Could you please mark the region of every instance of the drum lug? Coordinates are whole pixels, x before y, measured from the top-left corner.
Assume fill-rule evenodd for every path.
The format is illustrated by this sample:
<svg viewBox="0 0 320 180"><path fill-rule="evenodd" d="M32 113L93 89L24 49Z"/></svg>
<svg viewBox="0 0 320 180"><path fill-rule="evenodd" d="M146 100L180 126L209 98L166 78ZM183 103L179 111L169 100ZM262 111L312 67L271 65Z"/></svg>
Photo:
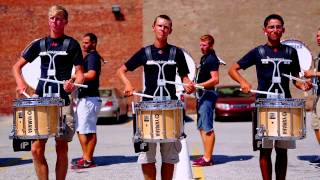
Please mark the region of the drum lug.
<svg viewBox="0 0 320 180"><path fill-rule="evenodd" d="M257 130L256 139L261 139L262 136L263 138L265 131L266 133L266 129L263 125L260 127L255 129Z"/></svg>

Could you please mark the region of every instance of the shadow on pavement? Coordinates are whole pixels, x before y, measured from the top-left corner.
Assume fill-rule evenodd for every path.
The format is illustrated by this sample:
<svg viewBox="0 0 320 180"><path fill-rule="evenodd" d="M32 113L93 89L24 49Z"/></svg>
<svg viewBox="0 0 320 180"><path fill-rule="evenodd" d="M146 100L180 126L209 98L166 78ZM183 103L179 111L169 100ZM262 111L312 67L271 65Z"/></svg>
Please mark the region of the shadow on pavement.
<svg viewBox="0 0 320 180"><path fill-rule="evenodd" d="M0 158L0 167L4 167L15 166L27 164L33 163L32 159L28 159L14 158Z"/></svg>
<svg viewBox="0 0 320 180"><path fill-rule="evenodd" d="M320 168L320 156L318 155L305 155L303 156L297 156L298 159L303 161L307 161L313 165Z"/></svg>
<svg viewBox="0 0 320 180"><path fill-rule="evenodd" d="M222 164L234 161L246 161L251 159L255 156L247 155L234 156L218 155L213 155L213 158L212 156L214 163L214 165ZM198 155L196 156L191 156L191 160L194 160L200 157L202 157Z"/></svg>
<svg viewBox="0 0 320 180"><path fill-rule="evenodd" d="M115 125L124 124L132 120L132 117L123 116L122 115L118 121L116 118L110 118L112 117L106 118L98 118L97 123L97 125Z"/></svg>
<svg viewBox="0 0 320 180"><path fill-rule="evenodd" d="M138 156L94 156L94 162L99 166L105 166L114 164L127 163L133 163L137 162ZM72 159L72 162L79 160L79 158L74 158L76 159Z"/></svg>

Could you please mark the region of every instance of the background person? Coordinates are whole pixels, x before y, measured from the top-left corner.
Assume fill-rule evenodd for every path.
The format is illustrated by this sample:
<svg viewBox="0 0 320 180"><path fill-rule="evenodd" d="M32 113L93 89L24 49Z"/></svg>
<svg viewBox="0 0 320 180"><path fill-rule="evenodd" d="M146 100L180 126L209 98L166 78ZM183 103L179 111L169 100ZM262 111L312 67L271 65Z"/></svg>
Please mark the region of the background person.
<svg viewBox="0 0 320 180"><path fill-rule="evenodd" d="M99 93L99 79L101 71L101 57L96 49L97 43L97 38L95 34L91 33L88 33L83 36L82 43L82 49L84 57L84 84L89 86L86 88L78 88L78 99L77 108L75 113L76 125L76 129L83 153L82 158L76 161L75 165L79 168L87 168L96 166L93 160L93 155L95 147L97 142L96 127L97 120L97 116L100 110L101 105L101 101Z"/></svg>
<svg viewBox="0 0 320 180"><path fill-rule="evenodd" d="M267 39L267 44L259 46L250 51L229 69L229 76L240 84L243 92L248 93L251 89L251 84L244 79L238 71L241 69L246 69L254 65L256 66L256 70L258 81L258 90L267 91L271 85L272 81L273 63L263 64L262 63L261 59L271 58L283 58L292 60L291 64L283 64L279 67L280 73L291 74L292 76L299 77L300 67L297 52L294 48L281 44L280 39L285 31L283 18L276 14L271 14L265 18L263 31ZM276 154L275 170L276 174L276 179L284 180L286 176L288 158L287 157L287 149L292 149L296 148L295 141L276 140L274 143ZM259 159L262 176L264 180L272 180L272 167L271 156L273 145L273 140L265 140L267 148L256 147L257 143L255 140L254 145L254 150L260 149L260 157ZM289 79L284 76L281 80L281 86L284 88L285 98L291 98L289 86ZM306 84L299 81L292 81L297 88L304 90L311 89L311 83ZM266 98L266 96L258 93L257 98ZM280 88L275 86L271 91L273 93L275 88ZM257 122L257 119L253 120Z"/></svg>
<svg viewBox="0 0 320 180"><path fill-rule="evenodd" d="M197 123L197 127L200 133L201 138L203 143L204 153L203 157L201 157L193 161L193 166L209 166L213 165L212 155L214 147L215 140L214 123L214 111L215 103L217 99L217 95L214 90L215 90L215 86L219 83L219 68L220 62L214 51L213 47L214 43L214 38L210 35L204 35L200 37L200 48L203 55L200 61L200 69L198 70L197 83L205 88L207 90L198 90L199 97L197 107L197 116L198 114Z"/></svg>
<svg viewBox="0 0 320 180"><path fill-rule="evenodd" d="M318 59L316 60L318 64L318 67L316 67L318 71L314 72L313 70L309 70L304 72L304 76L308 78L316 77L318 79L318 83L317 96L315 100L317 102L313 105L315 106L319 106L320 105L318 101L319 100L320 92L320 78L319 80L320 74L320 62L319 64L320 58L320 52L318 55ZM312 115L312 119L311 126L313 130L314 128L315 135L317 140L320 146L320 121L319 112L316 113L318 114L314 114ZM316 36L316 40L319 47L320 45L320 29L319 27ZM318 156L313 162L320 163L320 156ZM320 108L314 107L312 107L318 111L320 110Z"/></svg>
<svg viewBox="0 0 320 180"><path fill-rule="evenodd" d="M63 114L67 115L66 120L66 131L62 137L56 137L56 151L57 155L56 168L56 178L61 180L66 178L68 163L68 142L72 141L74 133L74 122L70 112L70 108L69 106L70 102L68 94L73 91L75 87L72 82L71 77L72 66L75 66L75 83L83 83L83 60L80 46L78 42L71 37L64 34L64 29L68 22L68 12L63 6L55 5L49 8L48 17L49 28L50 30L49 36L35 40L24 50L21 56L12 68L17 85L17 90L19 94L27 90L27 85L22 75L21 70L26 64L31 62L38 57L41 50L40 41L45 42L45 49L49 51L59 51L63 48L64 40L66 39L70 40L67 50L68 55L64 56L58 56L55 58L56 78L61 81L66 80L60 92L60 97L65 100L65 105L63 108ZM48 165L45 156L45 146L48 139L37 139L32 141L32 146L31 150L35 169L38 179L48 179ZM49 57L45 56L41 56L41 78L47 78L47 73L49 62ZM38 85L35 92L38 96L43 97L43 81L39 81ZM50 85L52 83L46 83Z"/></svg>
<svg viewBox="0 0 320 180"><path fill-rule="evenodd" d="M145 87L144 94L153 95L157 87L158 71L159 71L157 66L153 66L145 65L148 59L145 52L147 47L149 49L153 60L160 61L168 61L170 53L170 49L176 48L175 61L177 65L168 65L165 69L165 74L166 80L175 81L176 69L178 69L178 73L181 78L182 82L188 84L188 86L183 86L188 94L195 90L193 84L188 77L189 70L182 50L168 43L167 40L172 31L172 20L166 15L160 15L155 18L152 28L155 36L154 44L141 49L137 52L123 65L118 70L118 75L124 85L125 85L124 90L126 96L131 96L135 89L126 76L126 71L133 71L140 66L144 66L145 82ZM180 160L178 155L181 150L181 144L179 140L175 142L167 143L160 143L160 148L162 160L161 173L162 180L171 180L173 175L174 165ZM149 143L149 151L139 153L138 163L142 164L142 171L146 180L152 179L152 180L156 179L156 169L155 165L156 159L156 143ZM168 90L172 99L177 99L176 94L175 85L166 84Z"/></svg>

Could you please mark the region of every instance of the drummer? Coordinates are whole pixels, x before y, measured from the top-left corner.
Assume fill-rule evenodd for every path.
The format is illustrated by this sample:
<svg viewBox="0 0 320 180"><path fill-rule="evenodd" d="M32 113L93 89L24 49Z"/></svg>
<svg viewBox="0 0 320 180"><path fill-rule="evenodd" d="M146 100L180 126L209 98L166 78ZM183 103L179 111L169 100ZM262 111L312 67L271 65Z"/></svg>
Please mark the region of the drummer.
<svg viewBox="0 0 320 180"><path fill-rule="evenodd" d="M281 44L280 39L285 31L283 18L275 13L265 17L263 31L267 39L266 44L258 46L250 51L236 63L233 64L229 70L229 76L239 83L243 92L248 93L252 89L251 84L238 72L241 68L244 70L254 65L256 66L256 69L258 81L258 90L264 91L268 91L269 87L271 86L273 77L272 77L274 66L273 68L273 63L266 64L262 64L262 59L271 58L283 58L292 60L291 64L281 65L279 69L281 73L291 74L292 76L299 77L300 67L297 52L294 48ZM267 140L266 145L268 148L257 147L257 142L254 141L254 150L260 150L260 167L263 179L268 180L272 179L272 168L271 155L273 146L275 147L276 155L275 169L276 179L285 179L286 175L288 158L287 157L287 149L294 149L296 146L295 141L276 140L273 145L273 140ZM285 98L291 98L289 87L289 78L281 78L281 86L284 88ZM304 90L308 90L312 87L310 82L304 83L296 81L292 81L297 88ZM266 98L265 95L259 94L258 93L257 98ZM274 88L270 91L275 92ZM275 88L280 89L276 85ZM257 119L253 120L257 122Z"/></svg>
<svg viewBox="0 0 320 180"><path fill-rule="evenodd" d="M176 48L176 51L174 59L177 65L168 65L165 69L165 74L166 80L175 81L176 71L176 67L182 82L189 85L184 86L186 92L190 93L195 90L192 82L188 77L189 70L182 50L173 45L169 44L166 40L172 31L172 20L166 15L160 15L155 18L152 28L155 37L154 42L152 45L142 48L137 52L123 65L118 69L117 73L123 84L125 85L124 92L126 96L132 96L135 89L134 84L132 84L126 76L126 71L133 71L140 66L144 66L145 82L145 87L144 94L153 95L157 87L158 66L150 66L146 64L147 60L164 61L168 61L171 48ZM171 180L173 175L174 168L174 164L180 160L178 155L181 150L181 144L179 140L175 142L165 143L160 143L160 149L162 157L161 176L163 180ZM149 151L145 152L141 152L138 159L138 163L142 164L142 169L145 179L156 179L156 168L155 164L156 160L156 143L149 143ZM172 99L177 99L176 94L175 85L166 85ZM150 50L149 59L145 51Z"/></svg>
<svg viewBox="0 0 320 180"><path fill-rule="evenodd" d="M61 49L66 48L67 55L63 56L56 56L55 60L56 74L56 78L61 81L66 80L61 91L60 89L60 97L65 100L65 105L63 108L63 114L67 114L66 123L66 132L62 137L56 138L56 151L57 155L56 168L56 179L66 179L68 163L68 142L72 141L74 133L74 123L70 111L68 93L72 92L75 88L74 83L70 80L71 76L72 66L75 66L75 75L76 73L75 83L83 83L83 59L81 49L79 43L71 37L64 34L64 29L68 22L68 12L63 6L55 5L49 8L48 17L48 22L50 31L49 36L35 40L23 51L21 56L12 68L17 85L17 90L20 95L27 90L27 85L21 73L22 68L28 63L32 63L32 61L36 59L43 48L49 51L61 51ZM48 179L48 165L45 156L45 146L48 139L33 139L31 150L35 169L38 179ZM41 78L47 78L47 71L49 63L49 57L45 56L46 57L41 56ZM35 92L37 96L43 97L43 82L39 82ZM63 45L66 39L70 40L69 45ZM39 44L44 41L44 47ZM51 91L57 92L55 88Z"/></svg>
<svg viewBox="0 0 320 180"><path fill-rule="evenodd" d="M318 113L313 116L311 125L315 132L316 138L320 146L320 117L318 116L319 112L316 112ZM304 76L308 78L315 77L317 78L318 86L320 85L319 81L320 73L320 62L319 64L320 56L320 52L318 55L318 67L314 67L318 69L317 70L315 73L313 70L309 70L304 72ZM314 103L315 106L319 106L320 105L319 103L320 91L320 87L318 87L317 92L317 96L316 101L318 102ZM319 47L320 45L320 29L319 27L316 36L316 40ZM313 162L320 163L320 156L318 156ZM318 107L312 107L315 109Z"/></svg>

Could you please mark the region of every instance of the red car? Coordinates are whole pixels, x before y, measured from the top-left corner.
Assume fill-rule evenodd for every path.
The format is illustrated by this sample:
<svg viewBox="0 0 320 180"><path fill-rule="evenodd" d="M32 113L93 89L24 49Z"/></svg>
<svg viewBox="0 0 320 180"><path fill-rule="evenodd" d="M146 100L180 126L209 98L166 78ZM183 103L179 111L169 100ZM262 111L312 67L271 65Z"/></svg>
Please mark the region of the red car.
<svg viewBox="0 0 320 180"><path fill-rule="evenodd" d="M253 111L255 108L255 102L256 98L255 94L251 93L244 93L240 90L240 86L236 85L228 85L224 86L219 86L215 89L218 94L218 98L215 106L216 118L217 121L251 121L252 119L252 115Z"/></svg>

